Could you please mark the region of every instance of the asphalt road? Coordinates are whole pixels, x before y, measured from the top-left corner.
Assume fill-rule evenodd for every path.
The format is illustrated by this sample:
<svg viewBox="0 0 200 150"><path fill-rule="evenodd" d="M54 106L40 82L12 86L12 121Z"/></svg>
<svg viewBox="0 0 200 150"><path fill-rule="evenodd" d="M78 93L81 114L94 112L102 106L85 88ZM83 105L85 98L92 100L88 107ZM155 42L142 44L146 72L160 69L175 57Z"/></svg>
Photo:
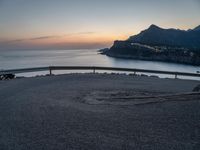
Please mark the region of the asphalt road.
<svg viewBox="0 0 200 150"><path fill-rule="evenodd" d="M65 75L46 77L26 78L0 82L0 150L102 150L182 150L200 150L200 94L181 94L190 92L199 83L198 81L167 79L162 79L146 77L138 77L121 75L85 74L75 74L71 75Z"/></svg>

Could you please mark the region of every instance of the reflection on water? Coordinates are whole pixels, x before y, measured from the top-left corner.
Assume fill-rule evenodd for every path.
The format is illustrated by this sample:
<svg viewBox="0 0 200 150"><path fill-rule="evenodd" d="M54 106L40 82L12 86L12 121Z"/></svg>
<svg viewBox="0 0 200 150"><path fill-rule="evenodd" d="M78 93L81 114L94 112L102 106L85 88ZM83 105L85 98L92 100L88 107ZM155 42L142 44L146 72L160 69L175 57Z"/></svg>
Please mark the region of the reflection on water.
<svg viewBox="0 0 200 150"><path fill-rule="evenodd" d="M200 66L194 66L178 64L170 63L159 62L147 61L133 60L129 60L107 57L108 56L98 54L97 50L57 50L51 51L53 50L32 51L28 50L30 51L1 51L0 54L0 69L11 69L22 68L33 67L54 66L58 65L69 66L75 66L79 65L84 66L97 66L118 67L133 68L146 69L159 70L172 71L185 72L196 73L196 71L200 71ZM161 77L165 77L167 76L163 76Z"/></svg>

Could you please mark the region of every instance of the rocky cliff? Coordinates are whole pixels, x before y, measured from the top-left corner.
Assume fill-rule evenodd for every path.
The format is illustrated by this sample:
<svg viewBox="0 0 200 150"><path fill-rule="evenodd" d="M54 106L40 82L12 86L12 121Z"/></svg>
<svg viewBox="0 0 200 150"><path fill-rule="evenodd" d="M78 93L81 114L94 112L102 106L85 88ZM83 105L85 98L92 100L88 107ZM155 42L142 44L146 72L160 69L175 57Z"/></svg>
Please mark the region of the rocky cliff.
<svg viewBox="0 0 200 150"><path fill-rule="evenodd" d="M186 31L182 30L170 29L163 29L157 26L153 25L151 25L148 29L143 31L139 34L134 36L132 36L128 39L124 41L115 41L112 47L109 49L104 50L102 53L108 55L106 56L125 58L133 59L150 60L170 62L190 64L193 65L200 65L200 32L199 27L195 28L196 29Z"/></svg>

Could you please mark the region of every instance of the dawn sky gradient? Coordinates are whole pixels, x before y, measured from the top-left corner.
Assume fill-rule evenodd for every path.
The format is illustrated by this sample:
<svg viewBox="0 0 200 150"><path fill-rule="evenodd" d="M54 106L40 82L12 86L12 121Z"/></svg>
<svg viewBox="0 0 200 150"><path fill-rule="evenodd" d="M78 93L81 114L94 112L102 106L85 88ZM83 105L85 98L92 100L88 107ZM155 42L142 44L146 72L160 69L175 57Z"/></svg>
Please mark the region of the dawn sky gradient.
<svg viewBox="0 0 200 150"><path fill-rule="evenodd" d="M186 29L193 28L200 25L200 0L0 0L0 50L15 49L88 49L108 47L113 43L113 41L118 39L124 40L130 36L138 33L142 30L146 29L149 25L154 24L166 28L173 28Z"/></svg>

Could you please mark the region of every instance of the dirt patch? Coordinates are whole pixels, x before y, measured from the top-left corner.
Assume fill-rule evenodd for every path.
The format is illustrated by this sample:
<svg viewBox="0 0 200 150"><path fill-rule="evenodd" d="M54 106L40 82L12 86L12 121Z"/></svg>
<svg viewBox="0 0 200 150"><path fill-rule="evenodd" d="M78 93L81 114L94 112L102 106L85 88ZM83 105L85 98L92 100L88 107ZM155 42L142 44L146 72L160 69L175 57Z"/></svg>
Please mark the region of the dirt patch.
<svg viewBox="0 0 200 150"><path fill-rule="evenodd" d="M83 102L88 104L99 105L99 104L106 105L104 104L111 105L126 105L135 104L139 102L139 101L143 101L149 98L154 96L163 95L167 93L154 92L142 91L133 90L129 91L120 91L114 90L116 91L93 91L85 95L83 99Z"/></svg>
<svg viewBox="0 0 200 150"><path fill-rule="evenodd" d="M185 93L173 94L156 92L138 91L92 91L84 96L83 101L84 103L92 105L138 105L156 103L170 101L181 101L196 100L200 99L200 93Z"/></svg>

